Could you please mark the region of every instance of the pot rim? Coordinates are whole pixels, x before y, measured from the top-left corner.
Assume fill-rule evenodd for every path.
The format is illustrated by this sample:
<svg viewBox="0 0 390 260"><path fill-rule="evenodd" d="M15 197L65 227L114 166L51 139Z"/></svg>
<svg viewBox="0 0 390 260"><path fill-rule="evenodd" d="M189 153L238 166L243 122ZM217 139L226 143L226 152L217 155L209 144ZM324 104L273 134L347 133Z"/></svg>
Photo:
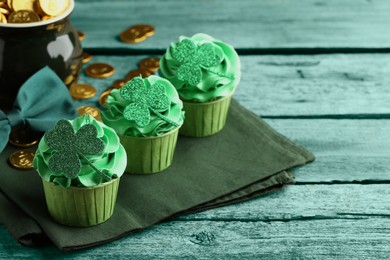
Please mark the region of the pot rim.
<svg viewBox="0 0 390 260"><path fill-rule="evenodd" d="M42 21L30 23L8 23L6 24L0 23L0 28L30 28L43 26L51 24L59 21L65 18L71 14L75 6L75 4L74 0L69 0L69 5L67 9L60 15L52 19L46 20L47 21Z"/></svg>

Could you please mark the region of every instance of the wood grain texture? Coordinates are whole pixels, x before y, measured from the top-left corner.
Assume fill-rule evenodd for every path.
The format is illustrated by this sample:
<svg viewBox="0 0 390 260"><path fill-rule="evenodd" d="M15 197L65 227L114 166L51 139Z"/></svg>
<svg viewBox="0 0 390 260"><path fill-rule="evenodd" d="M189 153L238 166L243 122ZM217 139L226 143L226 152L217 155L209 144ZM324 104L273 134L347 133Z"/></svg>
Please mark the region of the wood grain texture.
<svg viewBox="0 0 390 260"><path fill-rule="evenodd" d="M388 245L390 238L388 231L390 206L382 202L390 200L390 185L315 185L290 186L280 191L251 201L181 217L175 221L167 222L106 245L74 253L64 254L51 247L36 249L23 248L10 238L3 226L0 226L0 236L2 240L0 247L0 258L35 258L40 257L51 258L56 257L78 259L124 257L135 259L161 259L185 257L189 258L208 259L212 256L222 259L229 258L250 259L264 257L268 259L315 258L349 259L353 258L366 259L386 258L390 252Z"/></svg>
<svg viewBox="0 0 390 260"><path fill-rule="evenodd" d="M291 120L275 119L273 120L266 120L272 127L292 140L313 152L316 157L316 161L302 168L298 168L293 171L298 183L313 183L324 182L328 183L349 182L382 182L389 183L390 177L390 137L389 133L390 127L390 120Z"/></svg>
<svg viewBox="0 0 390 260"><path fill-rule="evenodd" d="M242 70L242 78L234 95L237 100L246 107L257 114L266 117L316 117L357 118L364 116L369 118L385 116L390 117L390 107L388 102L390 98L390 54L334 54L330 55L257 55L241 56ZM137 68L139 61L148 56L95 56L91 62L108 62L116 68L116 72L113 77L105 79L92 79L83 74L79 81L91 84L98 88L98 94L102 93L114 80L123 78L131 70ZM85 101L78 101L79 105L87 104L97 106L98 96Z"/></svg>
<svg viewBox="0 0 390 260"><path fill-rule="evenodd" d="M353 55L317 55L269 56L242 56L242 80L234 96L247 107L258 115L267 116L297 117L304 116L332 116L349 115L354 116L365 115L390 114L390 108L388 101L390 97L390 63L388 55L373 54Z"/></svg>
<svg viewBox="0 0 390 260"><path fill-rule="evenodd" d="M215 37L230 43L236 48L247 51L252 49L307 48L390 48L390 37L388 33L388 24L390 24L390 7L387 0L291 0L243 0L239 1L229 0L219 0L181 1L171 0L161 1L157 0L139 1L103 1L77 0L76 6L72 19L75 26L86 33L87 37L83 44L85 48L104 49L165 50L172 41L176 41L180 35L190 36L200 32L207 33ZM118 38L119 33L134 24L148 23L156 27L156 34L151 38L139 44L124 44Z"/></svg>
<svg viewBox="0 0 390 260"><path fill-rule="evenodd" d="M233 259L385 259L389 257L390 195L390 134L390 87L390 54L376 54L300 55L253 55L241 56L243 77L234 97L244 106L266 119L269 124L287 137L311 150L318 157L313 164L293 170L298 184L254 200L181 217L174 221L164 223L106 245L66 255L53 247L34 249L23 247L14 241L4 226L0 224L0 259L34 259L38 258L81 259L110 259L119 257L133 259ZM390 37L388 32L390 6L387 0L212 0L188 1L166 0L131 1L119 0L78 0L72 17L73 25L86 33L87 37L83 44L86 49L96 53L118 54L125 53L163 53L170 43L182 35L190 36L201 31L230 43L242 53L248 54L271 53L297 53L365 51L370 52L390 50ZM136 68L138 61L147 56L96 56L93 61L108 62L116 67L116 73L112 78L97 80L82 75L80 81L96 86L99 95L116 79L124 78L128 71ZM150 23L156 27L156 34L144 42L137 44L124 44L118 38L119 33L135 23ZM77 105L98 105L98 96L85 101L76 101Z"/></svg>

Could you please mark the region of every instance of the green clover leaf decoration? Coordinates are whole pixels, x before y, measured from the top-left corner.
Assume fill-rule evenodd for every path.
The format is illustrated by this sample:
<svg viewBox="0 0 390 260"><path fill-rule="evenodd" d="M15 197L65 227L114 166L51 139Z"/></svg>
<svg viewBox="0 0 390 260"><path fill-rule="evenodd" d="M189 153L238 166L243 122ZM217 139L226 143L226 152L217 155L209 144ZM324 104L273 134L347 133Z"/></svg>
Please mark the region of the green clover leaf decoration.
<svg viewBox="0 0 390 260"><path fill-rule="evenodd" d="M44 140L50 149L51 148L55 151L49 160L48 165L50 170L56 173L62 173L67 179L74 179L79 175L82 166L81 164L80 157L84 159L88 164L104 178L109 180L112 178L99 170L87 159L85 155L92 155L101 153L104 151L105 145L103 141L97 137L97 130L95 126L91 124L87 124L83 126L75 133L71 124L68 120L63 119L58 121L53 129L46 132L44 136Z"/></svg>
<svg viewBox="0 0 390 260"><path fill-rule="evenodd" d="M196 86L200 82L202 78L202 68L208 70L206 71L213 72L207 69L211 67L217 66L220 62L213 45L209 43L205 43L199 46L189 39L184 39L178 43L176 48L173 50L172 54L175 59L181 63L177 71L177 75L178 79L187 83L192 86Z"/></svg>
<svg viewBox="0 0 390 260"><path fill-rule="evenodd" d="M178 126L177 124L160 113L165 111L170 108L170 101L167 95L166 95L164 86L158 83L151 84L149 88L146 86L143 79L140 77L136 77L131 80L124 85L120 90L120 94L126 101L130 101L131 103L125 107L123 114L125 119L135 121L136 125L141 128L147 126L151 120L151 116L150 112L154 113L157 116L167 122L173 125Z"/></svg>

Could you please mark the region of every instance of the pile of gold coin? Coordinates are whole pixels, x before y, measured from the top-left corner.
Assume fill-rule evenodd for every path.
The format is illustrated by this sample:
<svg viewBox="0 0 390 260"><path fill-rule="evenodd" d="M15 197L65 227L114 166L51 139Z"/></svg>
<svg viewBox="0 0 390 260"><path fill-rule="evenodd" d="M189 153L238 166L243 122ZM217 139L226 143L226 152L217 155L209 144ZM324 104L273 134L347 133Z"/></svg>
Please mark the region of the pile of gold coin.
<svg viewBox="0 0 390 260"><path fill-rule="evenodd" d="M6 24L7 23L29 23L43 21L51 19L60 15L65 12L69 5L69 0L0 0L0 23Z"/></svg>

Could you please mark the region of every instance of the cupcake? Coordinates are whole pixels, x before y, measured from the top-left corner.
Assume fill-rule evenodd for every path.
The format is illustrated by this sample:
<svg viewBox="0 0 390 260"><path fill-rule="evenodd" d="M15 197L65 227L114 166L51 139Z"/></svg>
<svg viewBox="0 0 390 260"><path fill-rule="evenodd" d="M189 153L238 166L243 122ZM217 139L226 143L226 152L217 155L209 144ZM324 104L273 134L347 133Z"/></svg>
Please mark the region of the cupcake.
<svg viewBox="0 0 390 260"><path fill-rule="evenodd" d="M190 38L182 36L177 43L172 43L160 61L160 74L174 85L183 101L186 118L183 125L180 130L180 134L188 136L199 137L209 136L217 133L222 130L225 124L228 110L230 105L231 98L241 77L239 57L233 47L206 34L197 34Z"/></svg>
<svg viewBox="0 0 390 260"><path fill-rule="evenodd" d="M42 178L48 210L53 219L62 224L70 226L83 227L96 225L105 221L111 217L114 210L120 179L125 169L127 160L125 151L117 135L113 129L96 120L88 114L73 120L59 120L53 129L46 132L44 136L40 141L33 162L34 167Z"/></svg>
<svg viewBox="0 0 390 260"><path fill-rule="evenodd" d="M119 89L113 89L107 99L105 106L107 110L102 112L102 119L105 124L113 128L119 136L120 140L126 151L128 159L126 173L146 174L155 173L162 171L170 166L172 162L177 140L178 131L183 123L184 119L183 105L174 86L167 80L157 76L152 75L147 78L136 77L129 81Z"/></svg>

